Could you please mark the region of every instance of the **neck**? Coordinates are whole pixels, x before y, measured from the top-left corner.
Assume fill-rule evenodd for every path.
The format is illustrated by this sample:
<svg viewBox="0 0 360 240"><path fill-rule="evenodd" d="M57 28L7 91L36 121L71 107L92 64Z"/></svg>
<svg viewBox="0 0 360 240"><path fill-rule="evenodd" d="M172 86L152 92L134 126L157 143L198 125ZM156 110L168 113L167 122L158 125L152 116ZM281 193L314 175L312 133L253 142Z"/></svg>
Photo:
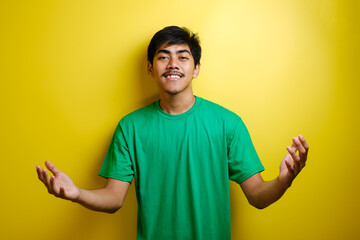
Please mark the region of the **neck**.
<svg viewBox="0 0 360 240"><path fill-rule="evenodd" d="M167 113L175 115L180 114L181 114L187 111L194 105L195 101L195 97L191 90L191 94L180 93L178 94L173 95L165 94L160 94L160 105L161 109Z"/></svg>

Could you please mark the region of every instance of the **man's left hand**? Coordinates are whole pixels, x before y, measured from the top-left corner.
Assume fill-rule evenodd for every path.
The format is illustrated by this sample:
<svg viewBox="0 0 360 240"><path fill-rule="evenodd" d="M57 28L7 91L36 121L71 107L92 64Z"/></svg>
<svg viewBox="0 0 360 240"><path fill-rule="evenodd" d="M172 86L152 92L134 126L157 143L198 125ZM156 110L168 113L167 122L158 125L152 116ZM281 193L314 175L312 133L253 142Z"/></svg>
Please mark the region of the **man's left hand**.
<svg viewBox="0 0 360 240"><path fill-rule="evenodd" d="M292 138L293 142L291 147L288 146L287 149L288 152L281 163L280 168L280 170L279 179L290 185L295 178L305 166L306 164L307 156L309 148L309 146L306 141L304 137L301 135Z"/></svg>

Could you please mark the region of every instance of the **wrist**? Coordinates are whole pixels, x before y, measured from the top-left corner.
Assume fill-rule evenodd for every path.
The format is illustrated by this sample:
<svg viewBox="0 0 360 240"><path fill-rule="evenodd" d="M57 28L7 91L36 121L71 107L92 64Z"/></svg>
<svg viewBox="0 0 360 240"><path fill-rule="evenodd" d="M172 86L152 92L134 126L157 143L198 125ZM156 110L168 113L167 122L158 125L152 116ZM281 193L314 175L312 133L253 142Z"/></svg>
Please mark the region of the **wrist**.
<svg viewBox="0 0 360 240"><path fill-rule="evenodd" d="M292 179L289 177L284 177L280 175L278 177L278 181L282 189L285 190L287 189L292 185L293 179Z"/></svg>
<svg viewBox="0 0 360 240"><path fill-rule="evenodd" d="M76 187L77 191L77 195L74 196L74 198L70 199L69 200L75 203L80 203L80 205L82 201L81 200L81 195L83 195L83 189L82 189L78 187Z"/></svg>

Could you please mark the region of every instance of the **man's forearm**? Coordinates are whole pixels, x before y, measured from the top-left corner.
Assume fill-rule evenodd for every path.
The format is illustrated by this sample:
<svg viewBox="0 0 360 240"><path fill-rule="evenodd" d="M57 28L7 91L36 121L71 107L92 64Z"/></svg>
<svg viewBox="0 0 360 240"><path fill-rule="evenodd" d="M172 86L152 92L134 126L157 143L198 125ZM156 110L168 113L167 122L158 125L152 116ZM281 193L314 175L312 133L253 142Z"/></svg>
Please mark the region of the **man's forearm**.
<svg viewBox="0 0 360 240"><path fill-rule="evenodd" d="M108 179L105 187L101 189L89 190L78 188L73 182L70 177L58 169L50 162L46 160L45 165L51 171L53 175L49 178L46 168L42 169L38 164L36 168L39 180L43 182L49 193L56 197L76 202L92 210L113 213L117 211L122 205L130 184L130 182L122 181L110 178Z"/></svg>
<svg viewBox="0 0 360 240"><path fill-rule="evenodd" d="M73 201L76 202L89 209L96 211L111 213L114 213L121 208L123 203L123 199L117 197L113 194L106 188L101 189L89 190L83 189L79 189L80 194L78 199L77 199Z"/></svg>
<svg viewBox="0 0 360 240"><path fill-rule="evenodd" d="M73 202L76 202L91 210L105 212L110 213L114 213L122 207L124 199L128 190L130 183L129 182L121 181L114 179L109 178L105 187L101 189L89 190L79 189L79 197Z"/></svg>
<svg viewBox="0 0 360 240"><path fill-rule="evenodd" d="M280 165L280 171L278 177L271 181L264 181L259 173L255 174L240 184L250 204L257 208L261 209L266 207L278 200L285 192L291 185L293 181L299 173L304 167L306 163L309 146L303 136L299 135L298 137L294 137L292 146L287 148L288 153L285 156Z"/></svg>
<svg viewBox="0 0 360 240"><path fill-rule="evenodd" d="M284 178L278 177L273 180L269 181L264 181L259 173L257 173L246 180L240 184L240 185L248 200L251 205L257 208L262 209L270 205L279 199L291 185L291 181L285 180Z"/></svg>
<svg viewBox="0 0 360 240"><path fill-rule="evenodd" d="M257 208L262 209L270 205L280 199L285 192L290 186L292 184L285 183L280 180L279 177L278 177L271 181L266 181L258 182L254 188L253 193L248 198L250 204Z"/></svg>

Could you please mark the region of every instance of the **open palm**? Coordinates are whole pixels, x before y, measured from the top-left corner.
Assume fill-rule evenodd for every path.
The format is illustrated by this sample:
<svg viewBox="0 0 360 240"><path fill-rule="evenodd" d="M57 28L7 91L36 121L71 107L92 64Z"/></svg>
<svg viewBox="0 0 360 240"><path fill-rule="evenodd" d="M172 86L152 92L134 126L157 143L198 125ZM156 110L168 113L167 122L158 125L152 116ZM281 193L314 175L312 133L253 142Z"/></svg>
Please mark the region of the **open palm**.
<svg viewBox="0 0 360 240"><path fill-rule="evenodd" d="M54 196L74 201L75 200L79 197L79 190L75 185L71 179L70 177L69 177L64 173L56 168L55 167L51 162L47 161L46 160L45 164L47 168L54 175L49 178L49 177L45 168L43 170L40 166L36 166L38 177L44 184L47 188L49 193L54 195Z"/></svg>

